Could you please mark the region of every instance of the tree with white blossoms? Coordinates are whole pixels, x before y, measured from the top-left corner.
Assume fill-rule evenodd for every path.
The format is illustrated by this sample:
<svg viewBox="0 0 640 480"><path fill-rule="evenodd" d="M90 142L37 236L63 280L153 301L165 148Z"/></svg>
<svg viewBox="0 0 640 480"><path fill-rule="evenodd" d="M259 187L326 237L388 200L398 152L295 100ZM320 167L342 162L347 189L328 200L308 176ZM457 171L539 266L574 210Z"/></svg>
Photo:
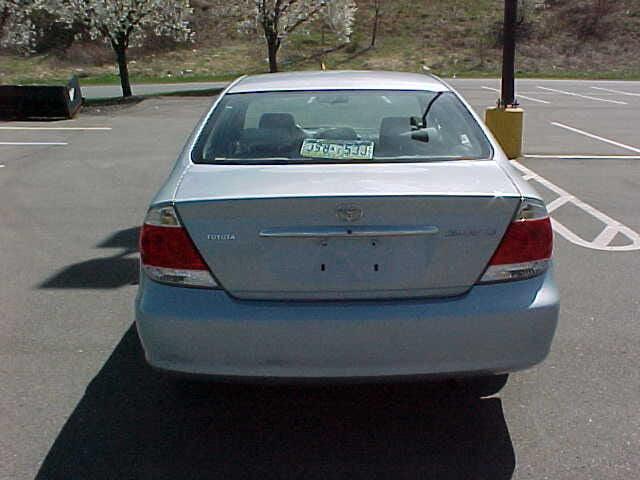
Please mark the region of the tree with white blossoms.
<svg viewBox="0 0 640 480"><path fill-rule="evenodd" d="M335 32L339 39L345 43L349 42L352 31L356 9L355 0L237 0L234 5L227 7L232 14L243 16L244 20L241 24L241 31L251 31L262 34L266 40L270 72L278 72L277 54L284 40L292 33L305 24L316 19L321 19Z"/></svg>
<svg viewBox="0 0 640 480"><path fill-rule="evenodd" d="M191 41L192 35L187 20L192 11L188 0L47 0L47 9L60 17L61 21L70 25L80 23L86 27L92 39L101 38L111 45L116 55L123 97L132 96L128 70L127 51L130 46L139 45L150 30L159 35L168 36L178 41Z"/></svg>
<svg viewBox="0 0 640 480"><path fill-rule="evenodd" d="M32 43L35 37L35 28L30 19L29 15L34 6L34 0L0 0L0 47L10 47L28 52L32 48Z"/></svg>

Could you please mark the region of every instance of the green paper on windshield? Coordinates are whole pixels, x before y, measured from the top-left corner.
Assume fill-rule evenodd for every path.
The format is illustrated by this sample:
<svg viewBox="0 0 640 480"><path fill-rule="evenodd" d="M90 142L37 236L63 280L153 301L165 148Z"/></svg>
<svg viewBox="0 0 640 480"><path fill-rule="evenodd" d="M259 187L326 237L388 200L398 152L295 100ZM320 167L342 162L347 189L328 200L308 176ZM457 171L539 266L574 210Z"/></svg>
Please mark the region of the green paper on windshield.
<svg viewBox="0 0 640 480"><path fill-rule="evenodd" d="M334 159L339 160L370 160L373 158L374 142L370 141L344 140L306 139L305 138L300 153L302 157Z"/></svg>

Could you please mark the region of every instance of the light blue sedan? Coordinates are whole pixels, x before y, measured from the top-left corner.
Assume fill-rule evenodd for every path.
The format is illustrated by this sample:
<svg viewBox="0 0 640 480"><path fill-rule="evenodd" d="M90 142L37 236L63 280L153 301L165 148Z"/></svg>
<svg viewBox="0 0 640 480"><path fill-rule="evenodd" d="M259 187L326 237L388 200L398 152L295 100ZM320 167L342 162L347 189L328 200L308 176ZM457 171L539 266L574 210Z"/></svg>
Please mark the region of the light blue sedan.
<svg viewBox="0 0 640 480"><path fill-rule="evenodd" d="M420 74L356 71L336 71L258 75L238 78L219 97L192 134L168 178L152 202L140 233L141 279L135 306L137 327L148 362L159 370L231 378L262 377L292 379L379 379L427 375L498 374L528 368L542 361L548 354L558 319L559 297L551 270L552 226L542 198L512 168L496 141L466 102L441 79Z"/></svg>

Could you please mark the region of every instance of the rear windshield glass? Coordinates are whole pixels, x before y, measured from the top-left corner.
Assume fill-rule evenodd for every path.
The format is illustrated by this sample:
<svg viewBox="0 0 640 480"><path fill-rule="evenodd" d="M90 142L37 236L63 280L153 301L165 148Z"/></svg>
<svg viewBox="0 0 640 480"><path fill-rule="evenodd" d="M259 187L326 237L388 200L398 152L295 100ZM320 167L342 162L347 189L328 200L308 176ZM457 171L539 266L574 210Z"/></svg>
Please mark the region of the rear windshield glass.
<svg viewBox="0 0 640 480"><path fill-rule="evenodd" d="M204 127L194 150L193 160L197 163L335 163L407 161L429 161L483 159L491 156L491 146L480 127L460 100L450 92L407 91L306 91L302 92L275 92L228 94L222 99Z"/></svg>

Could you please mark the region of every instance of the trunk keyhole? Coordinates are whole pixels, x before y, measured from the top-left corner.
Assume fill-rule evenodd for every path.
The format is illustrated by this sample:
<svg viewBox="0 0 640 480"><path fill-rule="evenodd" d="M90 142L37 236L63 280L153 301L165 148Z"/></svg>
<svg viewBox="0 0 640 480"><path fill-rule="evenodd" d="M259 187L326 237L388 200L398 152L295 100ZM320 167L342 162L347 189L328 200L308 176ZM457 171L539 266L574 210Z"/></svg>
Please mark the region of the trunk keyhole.
<svg viewBox="0 0 640 480"><path fill-rule="evenodd" d="M375 272L379 271L379 266L378 264L374 264L374 271L377 271Z"/></svg>
<svg viewBox="0 0 640 480"><path fill-rule="evenodd" d="M324 263L322 264L321 265L321 271L325 271L326 269L326 267Z"/></svg>

